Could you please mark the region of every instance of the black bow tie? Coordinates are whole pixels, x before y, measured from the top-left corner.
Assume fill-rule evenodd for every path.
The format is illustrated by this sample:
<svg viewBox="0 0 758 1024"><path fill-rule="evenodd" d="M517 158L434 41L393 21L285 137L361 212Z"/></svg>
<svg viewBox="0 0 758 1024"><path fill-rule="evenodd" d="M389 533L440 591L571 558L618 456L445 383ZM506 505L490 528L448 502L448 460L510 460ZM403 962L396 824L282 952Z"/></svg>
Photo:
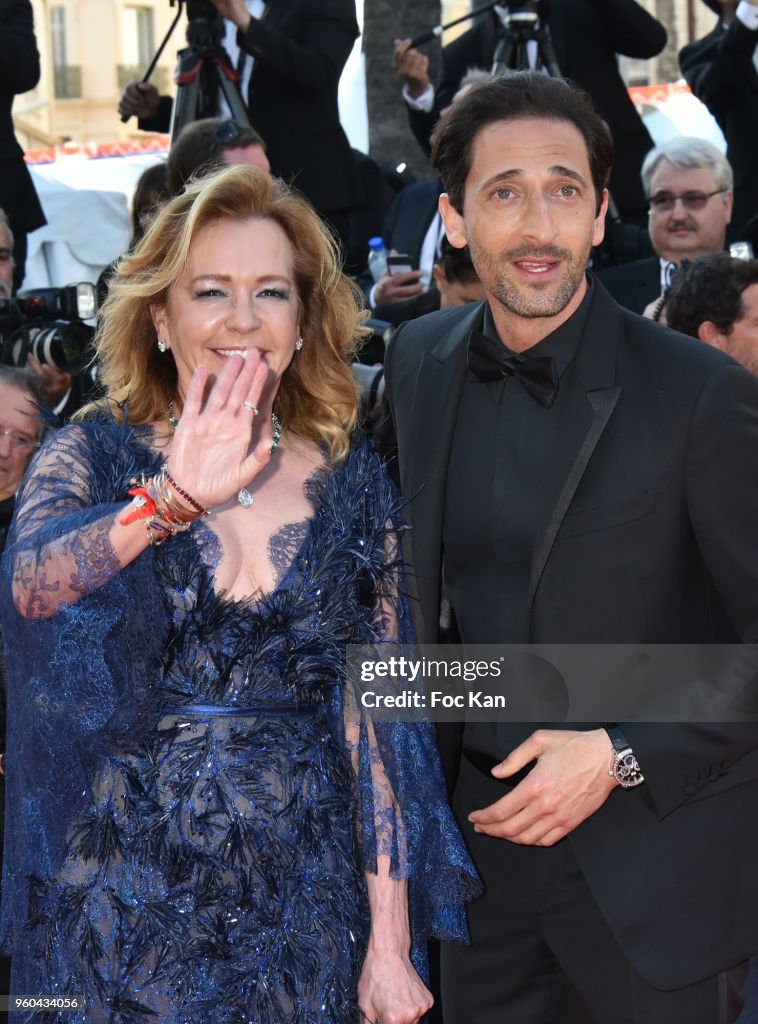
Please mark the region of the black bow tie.
<svg viewBox="0 0 758 1024"><path fill-rule="evenodd" d="M496 381L508 376L518 377L527 393L546 409L550 407L558 391L558 376L554 358L550 356L518 356L508 353L500 342L492 339L475 330L470 333L468 344L468 366L471 374L475 380L482 382Z"/></svg>

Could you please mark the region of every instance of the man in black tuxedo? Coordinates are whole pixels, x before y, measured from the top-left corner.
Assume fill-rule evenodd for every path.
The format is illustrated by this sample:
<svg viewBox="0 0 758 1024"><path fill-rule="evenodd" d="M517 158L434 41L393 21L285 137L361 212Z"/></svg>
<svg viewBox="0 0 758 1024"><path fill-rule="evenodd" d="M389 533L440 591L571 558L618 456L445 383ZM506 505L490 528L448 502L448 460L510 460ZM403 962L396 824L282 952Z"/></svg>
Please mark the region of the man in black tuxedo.
<svg viewBox="0 0 758 1024"><path fill-rule="evenodd" d="M756 130L758 119L758 0L706 0L707 5L720 16L717 25L707 36L684 47L679 54L681 71L693 92L709 109L720 125L727 141L727 154L735 174L735 207L730 240L744 238L743 230L750 218L758 214L758 134Z"/></svg>
<svg viewBox="0 0 758 1024"><path fill-rule="evenodd" d="M733 175L729 162L716 146L704 139L686 136L677 136L652 149L643 162L641 177L644 190L649 202L649 234L655 255L600 271L599 278L617 302L626 308L641 314L665 293L674 272L682 263L723 251L733 206Z"/></svg>
<svg viewBox="0 0 758 1024"><path fill-rule="evenodd" d="M23 279L27 248L27 234L46 223L29 171L23 159L23 152L15 137L12 119L12 108L14 96L35 88L40 76L40 66L34 31L33 11L29 0L0 0L0 205L7 213L15 242L14 286L18 289Z"/></svg>
<svg viewBox="0 0 758 1024"><path fill-rule="evenodd" d="M538 9L547 23L561 74L588 91L611 129L618 158L610 183L611 196L623 220L644 224L646 205L639 183L639 167L653 142L629 96L618 69L617 54L638 58L652 58L664 49L667 37L665 27L634 0L542 0ZM491 10L475 18L470 29L443 48L440 80L435 90L429 88L428 99L423 100L412 77L406 79L405 98L414 104L409 109L411 127L422 145L428 147L430 134L440 113L450 101L466 71L473 67L489 70L504 30L498 10ZM409 41L396 41L401 73ZM500 8L506 13L509 4L503 3ZM513 3L513 9L525 6Z"/></svg>
<svg viewBox="0 0 758 1024"><path fill-rule="evenodd" d="M397 431L400 473L411 523L410 541L422 642L437 640L443 558L446 590L465 643L674 644L755 642L758 637L758 565L754 535L758 518L758 381L725 355L624 311L586 271L591 248L602 237L612 146L607 130L583 94L563 81L528 72L476 87L444 117L433 156L445 186L441 207L450 243L469 248L488 301L423 317L398 329L385 360L387 392ZM753 719L741 725L647 725L639 721L574 730L499 722L438 727L456 813L484 882L486 895L469 908L472 946L442 953L445 1024L727 1024L737 1011L728 1005L728 971L758 949L758 819L758 727Z"/></svg>

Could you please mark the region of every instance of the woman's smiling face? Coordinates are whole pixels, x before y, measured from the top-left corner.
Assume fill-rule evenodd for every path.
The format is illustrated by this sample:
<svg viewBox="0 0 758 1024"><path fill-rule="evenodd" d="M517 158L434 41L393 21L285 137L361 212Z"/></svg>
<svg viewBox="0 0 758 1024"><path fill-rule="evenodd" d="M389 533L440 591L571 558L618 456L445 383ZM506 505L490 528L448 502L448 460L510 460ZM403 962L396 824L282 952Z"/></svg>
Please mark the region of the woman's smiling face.
<svg viewBox="0 0 758 1024"><path fill-rule="evenodd" d="M153 318L158 337L171 349L177 368L179 394L184 398L194 371L204 365L213 377L217 376L228 356L257 349L267 364L275 388L292 360L299 331L299 298L295 289L293 251L286 234L275 221L263 218L253 218L240 222L226 219L213 222L200 229L192 243L186 268L172 289L165 305L153 307Z"/></svg>

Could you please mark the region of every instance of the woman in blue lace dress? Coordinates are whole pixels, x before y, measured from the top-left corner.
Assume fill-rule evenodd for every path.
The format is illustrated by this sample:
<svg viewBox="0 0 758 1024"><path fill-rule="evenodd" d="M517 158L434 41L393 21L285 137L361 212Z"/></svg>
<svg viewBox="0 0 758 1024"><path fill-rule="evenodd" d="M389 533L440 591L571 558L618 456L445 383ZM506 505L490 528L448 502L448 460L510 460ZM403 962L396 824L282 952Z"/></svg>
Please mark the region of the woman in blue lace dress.
<svg viewBox="0 0 758 1024"><path fill-rule="evenodd" d="M119 1024L345 1024L417 1022L432 1002L423 980L427 937L465 938L464 902L478 885L445 801L430 725L376 722L366 718L345 674L345 645L410 639L399 549L396 500L373 453L355 431L357 402L349 363L360 320L352 284L340 273L332 241L307 203L282 183L243 165L192 186L165 208L142 242L118 267L99 328L98 365L107 398L88 418L59 432L39 454L25 483L6 554L3 611L10 681L7 853L3 889L3 935L13 957L13 993L84 999L85 1009L55 1013L23 1008L14 1019Z"/></svg>

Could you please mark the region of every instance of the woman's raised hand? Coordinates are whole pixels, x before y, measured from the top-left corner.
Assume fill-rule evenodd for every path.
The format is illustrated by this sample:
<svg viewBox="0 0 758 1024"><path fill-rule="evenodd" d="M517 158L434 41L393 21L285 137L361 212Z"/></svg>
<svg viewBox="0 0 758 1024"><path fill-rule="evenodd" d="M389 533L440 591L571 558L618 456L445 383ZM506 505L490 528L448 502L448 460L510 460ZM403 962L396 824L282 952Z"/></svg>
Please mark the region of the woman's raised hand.
<svg viewBox="0 0 758 1024"><path fill-rule="evenodd" d="M175 481L207 510L227 501L253 480L269 461L273 430L268 412L255 417L270 370L257 349L249 349L246 357L234 355L228 357L220 374L208 391L208 369L199 366L193 374L173 440L168 461L169 472Z"/></svg>

